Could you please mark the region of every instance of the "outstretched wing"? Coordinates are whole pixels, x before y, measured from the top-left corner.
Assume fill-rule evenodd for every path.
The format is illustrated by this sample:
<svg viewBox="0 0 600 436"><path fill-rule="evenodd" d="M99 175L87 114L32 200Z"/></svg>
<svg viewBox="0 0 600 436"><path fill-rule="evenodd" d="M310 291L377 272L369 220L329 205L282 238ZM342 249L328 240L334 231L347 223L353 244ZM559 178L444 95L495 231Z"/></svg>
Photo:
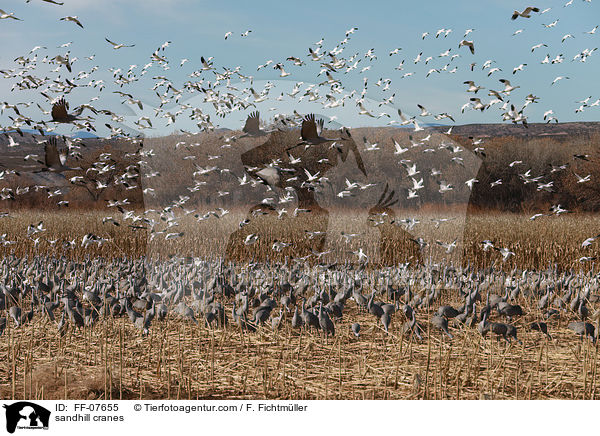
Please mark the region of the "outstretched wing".
<svg viewBox="0 0 600 436"><path fill-rule="evenodd" d="M348 139L350 143L351 149L355 157L356 162L358 167L362 173L367 177L367 173L366 168L362 159L362 157L354 140L351 136L349 129L345 129L345 133L348 137Z"/></svg>
<svg viewBox="0 0 600 436"><path fill-rule="evenodd" d="M259 112L257 111L252 113L247 117L247 119L245 125L243 129L244 132L250 134L258 134L260 130L259 125Z"/></svg>
<svg viewBox="0 0 600 436"><path fill-rule="evenodd" d="M317 134L318 136L322 136L321 135L323 131L324 124L324 120L321 118L316 122Z"/></svg>
<svg viewBox="0 0 600 436"><path fill-rule="evenodd" d="M48 168L52 167L56 167L61 165L61 161L59 156L55 136L46 141L45 146L45 164Z"/></svg>
<svg viewBox="0 0 600 436"><path fill-rule="evenodd" d="M62 96L52 107L51 114L53 121L62 121L68 119L68 104Z"/></svg>
<svg viewBox="0 0 600 436"><path fill-rule="evenodd" d="M316 123L314 114L310 114L304 117L301 129L301 136L303 140L308 141L314 140L318 139L318 135Z"/></svg>

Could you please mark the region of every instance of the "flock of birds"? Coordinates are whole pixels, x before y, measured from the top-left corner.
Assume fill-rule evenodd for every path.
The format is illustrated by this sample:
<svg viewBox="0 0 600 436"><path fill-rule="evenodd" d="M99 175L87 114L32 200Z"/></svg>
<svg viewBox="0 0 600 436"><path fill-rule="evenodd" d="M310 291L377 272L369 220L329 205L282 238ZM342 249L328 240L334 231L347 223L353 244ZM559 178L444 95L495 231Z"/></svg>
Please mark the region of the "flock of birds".
<svg viewBox="0 0 600 436"><path fill-rule="evenodd" d="M0 318L2 332L9 321L19 328L37 316L58 321L59 332L93 325L101 318L125 316L145 334L159 320L172 314L192 323L223 326L232 321L245 331L253 331L267 325L276 330L288 323L294 328L315 329L330 337L336 334L336 326L352 303L374 316L376 324L387 334L394 319L402 318L402 332L422 340L427 332L426 321L451 339L457 328L477 328L483 336L491 333L508 340L518 340L514 321L526 316L536 317L527 327L550 338L554 320L568 318L571 331L595 341L598 331L589 320L599 320L598 312L590 313L591 305L597 302L597 277L545 272L478 272L466 269L424 267L416 271L403 267L380 271L372 284L366 269L340 271L323 267L282 266L277 272L252 263L239 272L230 266L201 260L156 262L147 259L110 261L96 259L77 262L65 259L3 257L0 268L9 281L1 285L0 304L10 318ZM389 125L410 126L422 137L410 144L394 144L396 156L411 148L424 147L423 152L437 152L427 146L430 136L422 120L455 120L450 112L433 113L420 103L418 117L398 111L374 113L394 105L393 79L381 77L375 84L385 96L375 110L368 107L369 71L377 62L375 49L345 57L344 52L357 28L353 27L332 49L325 49L323 39L309 48L305 59L293 55L281 61L267 60L256 71L272 66L282 78L294 74L289 71L311 64L318 65L319 84L296 83L291 92L271 97L272 82L257 92L253 77L240 68L216 67L213 57L200 59L200 68L189 74L190 80L178 86L165 76L172 65L165 53L171 42L167 41L154 51L144 67L111 68L112 84L96 78L97 66L74 73L74 69L82 60L70 52L42 55L48 47L38 46L14 60L18 67L0 69L3 79L13 81L11 92L34 92L52 105L49 111L35 102L2 103L1 112L7 111L12 124L2 127L13 148L26 128L39 131L45 159L25 156L43 166L39 172L66 178L63 173L78 169L67 165L67 157L79 158L85 141L66 137L67 153L58 153L59 136L49 136L60 124L95 132L100 117L111 135L141 145L141 140L120 127L125 117L109 109L100 109L97 102L108 90L122 98L122 103L144 110L142 97L127 91L152 69L163 70L153 77L152 91L160 101L153 118L142 116L134 123L140 131L151 130L158 119L174 126L181 117L188 116L202 133L215 130L218 126L207 111L182 102L184 96L198 94L219 118L239 111L254 110L260 102L290 98L295 102L309 101L326 109L355 104L358 115L370 118L390 118ZM329 144L333 149L342 139L323 136L324 122L313 115L277 114L271 127L261 126L258 112L251 112L240 135L224 135L225 149L246 137L267 136L274 131L299 127L299 143L290 145L286 162L276 162L252 172L270 187L276 186L284 163L295 161L293 148ZM527 69L527 62L509 69L511 81L500 77L501 90L489 89L489 101L473 96L459 109L484 112L499 106L502 120L527 127L526 107L541 99L530 93L521 104L511 100L519 75ZM177 226L176 210L183 210L190 197L181 197L163 209L158 223L125 208L128 200L110 200L107 205L120 211L122 220L149 227L167 240L184 236L172 228ZM446 62L428 70L426 76L458 73L458 58L475 55L478 42L466 38L477 30L468 28L459 42L436 56L420 53L411 61L413 65ZM141 170L133 166L109 180L93 179L99 190L116 183L135 189ZM415 164L407 159L401 163L414 184L407 198L416 198L424 183ZM105 152L85 173L104 174L114 170L114 160ZM99 91L95 97L70 111L66 96L73 100L79 88ZM458 308L440 303L443 289L456 288L464 302ZM341 78L355 71L362 75L363 90L347 92ZM529 6L507 18L524 21L549 11ZM524 183L537 182L541 190L552 190L552 183L525 170L520 176ZM42 222L29 224L27 235L36 245L45 227ZM89 233L82 238L81 246L102 245L108 239ZM491 58L479 68L488 77L503 71ZM496 248L491 240L482 242L483 250L497 249L505 260L516 254L508 248ZM431 35L425 31L420 38L448 39L453 30L444 28ZM131 156L141 163L154 153L140 145ZM466 91L475 95L485 89L474 80L465 80ZM597 49L579 50L571 60L585 62ZM304 169L307 184L323 182L324 177ZM541 64L561 64L566 58L562 53L552 58L549 53ZM77 15L60 18L84 30L85 24ZM579 112L600 105L590 97L580 102ZM115 51L135 46L104 39ZM26 115L27 109L36 107L50 119ZM197 218L221 217L229 212L222 208ZM2 189L2 200L15 200L15 193L9 188ZM217 167L198 167L194 177L216 171ZM346 197L362 187L347 180ZM20 21L20 17L0 10L0 19ZM364 139L364 152L377 151L379 146ZM483 140L473 140L474 152L484 154ZM455 242L436 242L449 253L457 246ZM362 327L355 321L350 330L359 339ZM559 215L568 211L556 204L549 215ZM438 309L428 321L421 315L437 305ZM547 110L543 121L557 121L552 110ZM439 185L440 194L454 189L446 182ZM0 179L19 172L5 167ZM81 175L68 179L73 186L82 183ZM402 73L406 67L404 58L394 70ZM120 220L106 216L105 223L118 225ZM591 177L577 175L577 183L589 182ZM13 243L3 234L0 241L5 247ZM464 72L475 72L477 65L471 62ZM167 223L163 231L153 229L160 221ZM557 75L551 86L570 77ZM403 49L396 48L387 55L399 56ZM367 257L361 248L356 254L361 261ZM531 48L531 53L548 45L541 43ZM405 72L399 78L407 79L416 72ZM544 27L557 27L559 18ZM455 155L451 160L459 165L462 159ZM596 238L588 238L583 246L589 246ZM472 189L476 178L465 182ZM61 193L48 188L48 192L60 197ZM181 58L180 69L190 60ZM589 160L589 156L577 156L573 159ZM239 185L250 183L244 175ZM225 39L234 38L233 32L227 32ZM567 164L557 167L556 171L566 170ZM61 2L42 0L62 7ZM251 37L248 29L240 37ZM574 37L566 34L561 43ZM593 36L597 27L585 33ZM30 300L29 310L22 302ZM84 57L91 62L95 55Z"/></svg>
<svg viewBox="0 0 600 436"><path fill-rule="evenodd" d="M360 323L345 319L363 313L373 317L371 331L404 335L423 342L429 334L442 334L450 339L465 329L475 329L483 336L490 334L507 341L519 341L517 324L552 341L552 330L565 326L583 339L597 341L600 310L594 307L600 300L600 295L592 293L599 285L597 276L559 273L555 270L518 272L478 271L471 268L432 267L416 270L408 268L389 268L373 273L364 268L331 268L319 265L311 267L299 262L274 270L263 264L250 264L238 269L223 262L174 257L166 262L143 259L134 260L116 259L107 264L99 258L78 262L65 259L30 259L7 256L1 262L0 271L11 280L0 286L0 306L9 315L0 319L0 335L10 322L15 329L24 326L37 317L39 322L57 322L60 335L64 336L71 329L92 328L99 320L126 317L144 335L168 316L208 328L225 328L232 323L244 332L254 332L261 328L276 331L283 328L312 331L327 337L336 335L336 325L345 322L349 334L359 339L363 330ZM457 290L462 303L458 308L443 302L446 289Z"/></svg>

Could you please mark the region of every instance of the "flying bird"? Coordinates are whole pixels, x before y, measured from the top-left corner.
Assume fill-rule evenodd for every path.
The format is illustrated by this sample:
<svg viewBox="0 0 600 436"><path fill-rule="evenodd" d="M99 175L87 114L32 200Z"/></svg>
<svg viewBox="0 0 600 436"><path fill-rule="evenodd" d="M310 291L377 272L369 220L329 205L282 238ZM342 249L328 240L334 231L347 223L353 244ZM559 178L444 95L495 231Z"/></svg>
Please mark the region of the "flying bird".
<svg viewBox="0 0 600 436"><path fill-rule="evenodd" d="M59 154L57 146L57 140L55 136L45 142L44 151L45 149L45 156L44 169L39 172L44 171L57 173L61 173L65 171L74 170L78 168L72 168L65 165L67 156L64 154Z"/></svg>
<svg viewBox="0 0 600 436"><path fill-rule="evenodd" d="M516 20L518 16L519 17L526 18L530 18L531 11L532 12L539 12L540 10L539 8L530 6L530 7L525 8L522 12L520 12L516 10L514 11L512 16L511 17L512 20Z"/></svg>
<svg viewBox="0 0 600 436"><path fill-rule="evenodd" d="M60 99L53 104L51 112L52 120L53 121L61 123L69 123L78 119L77 117L71 114L68 114L69 105L62 96Z"/></svg>
<svg viewBox="0 0 600 436"><path fill-rule="evenodd" d="M1 9L0 10L0 19L12 19L21 21L23 20L19 18L15 16L14 17L14 13L7 13Z"/></svg>
<svg viewBox="0 0 600 436"><path fill-rule="evenodd" d="M106 41L113 46L113 49L118 49L126 47L133 47L136 45L134 44L130 45L120 44L110 41L108 38L105 38Z"/></svg>
<svg viewBox="0 0 600 436"><path fill-rule="evenodd" d="M67 17L60 18L60 20L65 21L69 21L74 23L78 25L79 27L84 28L84 27L79 20L77 16L65 16Z"/></svg>
<svg viewBox="0 0 600 436"><path fill-rule="evenodd" d="M475 50L473 41L464 40L464 38L459 44L459 48L465 46L469 48L472 54L475 54Z"/></svg>
<svg viewBox="0 0 600 436"><path fill-rule="evenodd" d="M259 112L255 111L248 115L246 122L243 128L244 135L239 138L247 136L254 137L268 135L265 131L260 129L260 119Z"/></svg>

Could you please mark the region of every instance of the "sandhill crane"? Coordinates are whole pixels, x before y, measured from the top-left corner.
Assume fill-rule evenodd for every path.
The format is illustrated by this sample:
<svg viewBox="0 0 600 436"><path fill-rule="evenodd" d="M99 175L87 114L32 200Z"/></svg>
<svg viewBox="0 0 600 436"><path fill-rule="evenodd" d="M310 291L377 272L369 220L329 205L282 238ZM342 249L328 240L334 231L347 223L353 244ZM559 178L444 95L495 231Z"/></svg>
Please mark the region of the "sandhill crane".
<svg viewBox="0 0 600 436"><path fill-rule="evenodd" d="M245 137L255 137L264 136L269 133L260 129L260 116L258 110L248 115L243 130L244 134L240 136L240 138Z"/></svg>
<svg viewBox="0 0 600 436"><path fill-rule="evenodd" d="M502 301L497 304L496 308L499 314L505 316L510 320L515 316L523 316L523 311L520 305L512 305L509 303Z"/></svg>
<svg viewBox="0 0 600 436"><path fill-rule="evenodd" d="M247 321L246 316L245 310L241 310L241 314L236 309L236 305L234 300L232 307L232 311L231 314L234 321L239 326L242 331L246 330L252 332L256 331L256 327ZM242 309L244 308L239 308Z"/></svg>
<svg viewBox="0 0 600 436"><path fill-rule="evenodd" d="M254 313L253 322L257 325L264 324L262 323L266 322L270 315L272 308L270 305L261 305L256 309Z"/></svg>
<svg viewBox="0 0 600 436"><path fill-rule="evenodd" d="M63 97L62 97L54 103L51 111L52 121L60 123L70 123L81 119L77 117L83 112L83 107L80 106L73 114L68 114L69 105Z"/></svg>
<svg viewBox="0 0 600 436"><path fill-rule="evenodd" d="M457 317L459 315L459 311L457 310L453 307L449 305L442 305L444 306L440 306L437 312L438 316L443 316L448 319Z"/></svg>
<svg viewBox="0 0 600 436"><path fill-rule="evenodd" d="M386 312L385 312L381 315L380 320L386 333L388 333L388 330L391 323L391 314Z"/></svg>
<svg viewBox="0 0 600 436"><path fill-rule="evenodd" d="M453 338L453 335L449 332L448 327L448 322L446 318L437 314L435 314L431 319L431 324L439 329L444 333L451 339Z"/></svg>
<svg viewBox="0 0 600 436"><path fill-rule="evenodd" d="M403 309L405 316L410 319L403 325L402 331L405 335L410 333L414 335L419 340L423 340L422 333L423 335L424 330L423 326L417 322L415 314L411 307L409 305L405 305Z"/></svg>
<svg viewBox="0 0 600 436"><path fill-rule="evenodd" d="M68 324L65 317L65 313L63 310L62 314L61 319L57 325L57 329L59 336L63 337L66 333L68 329Z"/></svg>
<svg viewBox="0 0 600 436"><path fill-rule="evenodd" d="M465 303L464 307L463 308L463 312L457 314L454 318L459 322L462 324L465 324L470 313L471 306L470 305ZM440 310L438 308L438 314L440 315L444 315L442 314L444 313L440 314Z"/></svg>
<svg viewBox="0 0 600 436"><path fill-rule="evenodd" d="M66 154L59 154L57 147L57 140L55 136L45 141L45 147L44 145L45 155L44 167L42 170L34 171L37 173L44 172L61 173L65 171L77 170L81 168L72 168L65 165L66 161Z"/></svg>
<svg viewBox="0 0 600 436"><path fill-rule="evenodd" d="M595 330L595 326L590 323L582 321L572 322L568 324L567 328L573 331L577 335L583 337L587 337L592 340L594 344L596 340Z"/></svg>
<svg viewBox="0 0 600 436"><path fill-rule="evenodd" d="M326 336L335 336L335 327L332 321L326 311L323 311L322 301L319 305L318 320L320 328L324 331Z"/></svg>
<svg viewBox="0 0 600 436"><path fill-rule="evenodd" d="M291 320L292 328L301 328L302 326L302 319L299 313L298 307L295 307L294 313Z"/></svg>
<svg viewBox="0 0 600 436"><path fill-rule="evenodd" d="M538 321L540 322L534 322L529 325L530 330L538 331L544 334L550 339L552 339L551 335L549 334L547 324L544 322Z"/></svg>
<svg viewBox="0 0 600 436"><path fill-rule="evenodd" d="M309 114L304 117L302 124L301 131L301 137L303 141L301 144L306 144L315 145L328 142L340 141L345 138L332 138L330 139L320 136L322 132L324 123L323 119L316 120L314 114Z"/></svg>
<svg viewBox="0 0 600 436"><path fill-rule="evenodd" d="M21 324L21 308L17 306L11 306L9 310L9 314L15 323L15 327L19 327Z"/></svg>
<svg viewBox="0 0 600 436"><path fill-rule="evenodd" d="M183 302L180 302L176 309L176 310L184 319L192 321L194 324L198 325L198 322L195 317L194 311L182 301Z"/></svg>
<svg viewBox="0 0 600 436"><path fill-rule="evenodd" d="M302 310L301 315L300 315L304 325L310 327L310 326L314 327L319 330L320 326L319 320L317 315L310 311L305 309L305 300L303 300Z"/></svg>

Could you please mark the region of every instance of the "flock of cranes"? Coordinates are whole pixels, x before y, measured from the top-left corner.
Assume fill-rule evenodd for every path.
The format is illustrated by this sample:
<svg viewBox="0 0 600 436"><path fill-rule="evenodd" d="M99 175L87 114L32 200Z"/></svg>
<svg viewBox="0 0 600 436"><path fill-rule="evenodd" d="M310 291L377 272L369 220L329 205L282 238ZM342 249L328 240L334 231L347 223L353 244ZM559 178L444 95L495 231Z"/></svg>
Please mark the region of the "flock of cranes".
<svg viewBox="0 0 600 436"><path fill-rule="evenodd" d="M54 322L62 337L123 317L143 336L152 335L165 319L176 319L202 329L235 329L249 335L285 329L322 335L324 341L343 336L358 342L374 336L400 335L420 342L434 334L451 341L471 330L514 346L524 346L522 331L528 331L528 342L555 341L568 330L579 339L596 342L600 330L599 277L591 273L516 270L506 272L440 264L399 265L373 270L367 269L368 257L362 247L352 252L359 260L358 265L311 265L298 259L276 266L260 263L228 263L224 261L173 257L169 260L114 258L74 259L39 255L19 258L9 254L10 243L4 234L0 241L7 248L0 262L0 328L0 335L8 328L21 329L32 323ZM299 133L284 149L284 156L273 155L239 179L242 186L248 184L247 176L263 181L269 194L281 188L289 195L278 199L288 203L299 186L312 194L316 186L327 181L323 171L302 156L303 151L323 149L344 156L351 147L362 175L369 176L348 128L325 134L325 120L311 114L282 115L269 125L261 122L257 105L270 99L271 86L255 91L252 77L239 67L218 69L213 58L200 57L199 67L185 84L178 85L165 77L170 67L166 53L170 40L157 49L138 74L134 64L126 71L111 67L113 84L123 103L143 110L142 96L125 92L152 68L162 69L151 89L161 101L152 118L142 115L135 123L140 130L151 129L158 118L172 125L187 114L201 132L212 131L219 127L204 109L179 102L186 93L199 94L215 114L224 118L238 111L251 111L240 134L223 134L226 149L248 138L270 138L281 131ZM93 75L98 68L73 74L73 68L80 60L69 52L38 60L37 47L16 61L20 67L0 70L5 79L13 81L13 91L36 92L52 104L50 111L37 107L52 118L43 121L25 112L33 104L4 102L1 110L11 114L11 124L4 127L11 148L20 146L14 139L28 126L40 132L45 153L38 173L52 173L66 180L65 173L82 169L66 164L72 154L59 152L60 137L50 135L58 124L96 132L97 118L110 117L105 124L112 138L138 143L120 127L124 117L109 109L97 109L99 97L109 85ZM357 116L366 119L390 119L389 125L412 126L409 144L393 141L394 155L400 157L410 149L425 153L451 152L450 164L464 167L461 146L444 143L435 148L423 119L455 121L456 111L435 111L418 102L419 115L411 116L397 110L376 114L366 98L369 81L367 73L377 58L374 49L344 58L343 52L357 28L351 28L334 48L326 51L322 40L309 49L306 63L317 62L325 81L300 89L303 83L297 83L288 95L295 102L306 100L330 109L355 102ZM502 121L528 128L527 107L541 100L531 92L520 105L510 98L522 88L517 79L528 70L527 61L509 69L514 80L499 79L503 90L489 89L487 96L479 79L461 80L470 96L460 111L488 112L497 105ZM458 44L459 54L447 49L436 57L418 54L412 65L449 59L447 65L429 69L426 78L457 73L456 59L480 53L476 41L465 39L476 30L468 29ZM384 233L387 224L414 226L417 220L393 221L396 188L386 186L370 219ZM163 236L167 242L185 236L176 229L179 212L190 198L181 196L162 210ZM397 167L413 181L406 200L416 199L425 183L416 162L402 158ZM111 199L108 203L122 214L122 218L104 217L103 223L118 225L129 218L150 226L150 220L126 209L128 200ZM528 169L519 174L522 183L538 183L538 191L552 191L551 173L566 170L568 163L561 163L556 171L536 177ZM116 179L96 182L99 190L117 182L134 189L140 178L140 168L130 167ZM283 62L268 61L257 70L273 64L280 77L289 77L306 62L292 55ZM342 84L342 76L359 70L358 64L363 61L363 90L347 92ZM70 113L66 95L73 103L79 86L98 90L99 94ZM411 238L414 249L436 244L448 255L457 248L457 239L447 242ZM392 79L381 77L376 85L386 94L377 111L393 106ZM484 239L482 251L496 250L504 261L518 255L517 248L495 247L492 241ZM85 171L108 172L113 162L105 153ZM525 21L545 12L534 6L512 14L512 20ZM352 197L355 191L375 186L348 181L338 197ZM81 240L82 247L103 245L109 239L89 232ZM56 65L54 73L66 74L56 79L37 77L42 64ZM45 231L43 221L27 226L27 237L37 246L35 235ZM456 188L436 169L440 196ZM364 153L377 153L384 145L363 138ZM490 59L481 69L488 78L502 70ZM141 163L153 153L141 146L131 156ZM230 211L222 207L197 219L221 218ZM198 168L192 179L218 170L230 173L229 168ZM290 248L290 242L275 240L271 249L278 252ZM573 59L585 62L596 48L579 51ZM245 247L258 243L258 234L246 234L242 240ZM581 101L578 113L599 105L590 98ZM484 156L483 140L471 138L474 152ZM567 212L559 203L548 213L533 216L557 216ZM104 38L114 51L135 47ZM79 17L70 15L60 19L85 29ZM283 186L282 176L286 172L297 178L294 185ZM439 29L432 38L451 38L452 29ZM577 183L589 183L592 177L574 173ZM299 202L292 216L311 212ZM544 122L557 121L551 109L544 113ZM564 58L560 55L541 63L561 64ZM23 20L0 10L0 19ZM231 81L238 79L247 86L240 91ZM358 235L342 231L342 235L348 242ZM550 86L556 85L570 76L557 76ZM474 177L464 183L471 189L478 180ZM593 244L597 236L586 239L585 248ZM402 50L396 47L388 56L398 56ZM574 155L574 159L589 160L587 155ZM476 71L472 62L463 72ZM548 46L541 42L531 52ZM76 176L69 179L74 186L80 179ZM288 167L296 164L299 176ZM240 229L249 223L248 219L239 223ZM556 27L558 19L544 27ZM250 38L251 29L240 34ZM404 59L395 70L404 69ZM564 35L561 44L573 36ZM0 179L12 173L8 168ZM219 198L230 193L218 191ZM498 179L491 186L503 184Z"/></svg>
<svg viewBox="0 0 600 436"><path fill-rule="evenodd" d="M491 334L501 340L522 342L518 335L520 329L536 332L553 341L552 331L567 329L583 339L597 340L600 312L597 276L560 273L554 270L535 272L476 271L470 268L458 269L450 266L413 269L408 267L371 271L364 268L331 268L301 264L283 265L276 270L259 264L238 267L215 261L175 257L169 261L115 259L111 261L98 258L81 261L36 257L31 259L6 256L0 265L9 282L0 285L0 306L8 315L0 319L0 332L9 324L18 329L32 322L55 322L61 335L124 316L144 336L168 316L210 330L236 328L249 335L261 330L301 329L328 337L338 334L353 335L359 341L366 328L351 318L362 312L373 318L373 324L368 326L371 333L405 335L419 341L426 340L428 331L444 335L451 340L465 329L476 329L483 336ZM450 290L456 291L460 306L456 307L448 303ZM349 329L340 333L339 323Z"/></svg>

